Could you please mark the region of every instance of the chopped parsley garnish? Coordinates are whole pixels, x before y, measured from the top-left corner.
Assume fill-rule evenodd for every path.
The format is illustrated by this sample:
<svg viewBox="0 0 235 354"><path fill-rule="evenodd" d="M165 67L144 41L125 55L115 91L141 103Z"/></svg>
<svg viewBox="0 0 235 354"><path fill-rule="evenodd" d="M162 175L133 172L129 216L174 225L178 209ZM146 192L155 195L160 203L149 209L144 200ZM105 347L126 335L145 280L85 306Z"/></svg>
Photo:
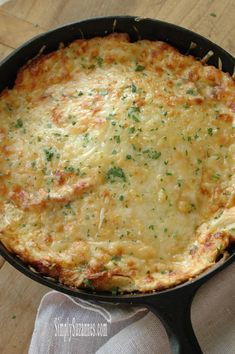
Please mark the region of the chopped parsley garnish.
<svg viewBox="0 0 235 354"><path fill-rule="evenodd" d="M65 168L64 166L64 170L66 173L70 173L73 172L71 173L75 172L75 168L71 166L66 166Z"/></svg>
<svg viewBox="0 0 235 354"><path fill-rule="evenodd" d="M22 128L23 127L23 123L22 119L18 118L20 119L17 119L15 126L17 128Z"/></svg>
<svg viewBox="0 0 235 354"><path fill-rule="evenodd" d="M83 282L87 287L93 290L95 289L95 288L91 280L89 279L85 279Z"/></svg>
<svg viewBox="0 0 235 354"><path fill-rule="evenodd" d="M116 262L117 262L121 260L121 256L114 255L113 257L112 255L111 261Z"/></svg>
<svg viewBox="0 0 235 354"><path fill-rule="evenodd" d="M122 195L120 195L119 198L120 201L123 201L124 200L124 196Z"/></svg>
<svg viewBox="0 0 235 354"><path fill-rule="evenodd" d="M132 83L131 88L132 93L136 93L137 91L137 87L133 84Z"/></svg>
<svg viewBox="0 0 235 354"><path fill-rule="evenodd" d="M188 89L186 92L186 94L192 95L196 95L196 92L192 89Z"/></svg>
<svg viewBox="0 0 235 354"><path fill-rule="evenodd" d="M149 225L149 227L148 228L152 230L154 230L154 225Z"/></svg>
<svg viewBox="0 0 235 354"><path fill-rule="evenodd" d="M128 110L128 117L132 118L135 122L140 122L139 116L138 116L140 112L140 108L135 106L131 107Z"/></svg>
<svg viewBox="0 0 235 354"><path fill-rule="evenodd" d="M67 209L71 209L71 205L72 204L68 203L63 206Z"/></svg>
<svg viewBox="0 0 235 354"><path fill-rule="evenodd" d="M86 147L89 142L90 136L89 138L89 133L85 133L83 136L83 142L84 140L83 147Z"/></svg>
<svg viewBox="0 0 235 354"><path fill-rule="evenodd" d="M112 289L111 292L112 290L112 295L115 296L116 296L118 292L118 288L116 287L117 288L112 288Z"/></svg>
<svg viewBox="0 0 235 354"><path fill-rule="evenodd" d="M119 135L117 135L113 137L117 144L118 143L119 144L121 140Z"/></svg>
<svg viewBox="0 0 235 354"><path fill-rule="evenodd" d="M178 179L177 182L178 187L181 187L182 185L183 180L182 179Z"/></svg>
<svg viewBox="0 0 235 354"><path fill-rule="evenodd" d="M208 128L208 130L207 130L209 135L212 136L213 134L213 128Z"/></svg>
<svg viewBox="0 0 235 354"><path fill-rule="evenodd" d="M145 67L141 65L137 65L135 69L136 72L139 72L144 70L145 68Z"/></svg>
<svg viewBox="0 0 235 354"><path fill-rule="evenodd" d="M135 127L131 127L128 129L128 133L133 134L135 131Z"/></svg>
<svg viewBox="0 0 235 354"><path fill-rule="evenodd" d="M52 147L48 148L50 149L44 149L45 156L47 161L50 162L54 156L54 152Z"/></svg>
<svg viewBox="0 0 235 354"><path fill-rule="evenodd" d="M78 93L78 96L82 96L83 94L82 90L81 92L80 90Z"/></svg>
<svg viewBox="0 0 235 354"><path fill-rule="evenodd" d="M108 118L107 116L106 120L110 120L117 115L115 114L117 113L109 113Z"/></svg>
<svg viewBox="0 0 235 354"><path fill-rule="evenodd" d="M134 121L138 123L139 121L140 123L140 120L137 116L133 115L131 117Z"/></svg>
<svg viewBox="0 0 235 354"><path fill-rule="evenodd" d="M128 154L127 156L126 154L126 159L128 160L132 159L132 156Z"/></svg>
<svg viewBox="0 0 235 354"><path fill-rule="evenodd" d="M97 65L100 67L102 67L104 59L102 57L98 56L96 58Z"/></svg>
<svg viewBox="0 0 235 354"><path fill-rule="evenodd" d="M217 15L216 14L212 12L211 14L210 12L210 16L213 17L217 17Z"/></svg>
<svg viewBox="0 0 235 354"><path fill-rule="evenodd" d="M120 180L124 180L122 181L126 182L126 176L122 168L114 166L109 169L106 174L106 179L112 183L116 182Z"/></svg>
<svg viewBox="0 0 235 354"><path fill-rule="evenodd" d="M158 159L161 155L161 152L156 151L152 149L147 149L142 151L144 152L142 153L146 154L147 154L147 155L150 159L154 159L154 160Z"/></svg>
<svg viewBox="0 0 235 354"><path fill-rule="evenodd" d="M219 180L221 176L220 174L216 173L211 177L215 180Z"/></svg>

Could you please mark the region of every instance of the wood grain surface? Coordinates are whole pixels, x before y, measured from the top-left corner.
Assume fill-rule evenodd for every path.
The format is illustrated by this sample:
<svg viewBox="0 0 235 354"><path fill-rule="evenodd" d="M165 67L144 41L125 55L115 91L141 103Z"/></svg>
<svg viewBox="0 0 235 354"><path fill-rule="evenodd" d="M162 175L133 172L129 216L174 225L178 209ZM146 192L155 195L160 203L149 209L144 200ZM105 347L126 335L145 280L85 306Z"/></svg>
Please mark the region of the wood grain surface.
<svg viewBox="0 0 235 354"><path fill-rule="evenodd" d="M81 19L98 16L117 15L132 15L156 18L177 24L197 32L223 47L233 55L235 55L235 0L122 0L19 0L5 1L1 0L0 13L0 60L15 48L30 38L50 28ZM5 263L0 272L0 354L27 353L37 309L41 298L49 289L32 281Z"/></svg>

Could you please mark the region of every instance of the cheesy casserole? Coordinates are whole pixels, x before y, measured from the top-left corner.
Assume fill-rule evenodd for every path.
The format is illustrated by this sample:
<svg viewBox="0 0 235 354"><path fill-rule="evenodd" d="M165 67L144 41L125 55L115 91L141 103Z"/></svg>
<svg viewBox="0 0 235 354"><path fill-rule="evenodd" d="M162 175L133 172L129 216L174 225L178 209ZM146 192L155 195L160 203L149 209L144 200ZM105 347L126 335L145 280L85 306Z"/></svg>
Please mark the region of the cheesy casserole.
<svg viewBox="0 0 235 354"><path fill-rule="evenodd" d="M114 34L105 37L74 41L68 46L47 55L41 55L22 68L18 74L14 87L3 91L0 98L0 241L14 254L43 274L57 279L68 286L113 291L136 291L146 292L170 287L194 277L213 265L235 238L235 83L231 76L212 66L204 65L191 56L185 56L169 45L159 41L141 40L131 44L126 34Z"/></svg>

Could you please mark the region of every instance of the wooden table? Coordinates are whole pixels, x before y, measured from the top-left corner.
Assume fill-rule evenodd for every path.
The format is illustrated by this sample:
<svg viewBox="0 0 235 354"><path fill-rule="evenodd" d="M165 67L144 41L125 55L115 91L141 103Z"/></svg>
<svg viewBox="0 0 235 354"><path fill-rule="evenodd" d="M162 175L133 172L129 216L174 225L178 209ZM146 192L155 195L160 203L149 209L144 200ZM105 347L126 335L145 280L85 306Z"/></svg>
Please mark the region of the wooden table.
<svg viewBox="0 0 235 354"><path fill-rule="evenodd" d="M177 24L202 34L223 47L233 55L235 55L235 0L144 0L140 1L132 0L34 0L16 0L8 1L0 0L0 20L0 60L18 46L30 38L48 29L70 22L90 17L123 14L156 18ZM27 353L33 328L36 312L41 298L49 289L32 281L5 263L0 273L0 353L4 354L21 353Z"/></svg>

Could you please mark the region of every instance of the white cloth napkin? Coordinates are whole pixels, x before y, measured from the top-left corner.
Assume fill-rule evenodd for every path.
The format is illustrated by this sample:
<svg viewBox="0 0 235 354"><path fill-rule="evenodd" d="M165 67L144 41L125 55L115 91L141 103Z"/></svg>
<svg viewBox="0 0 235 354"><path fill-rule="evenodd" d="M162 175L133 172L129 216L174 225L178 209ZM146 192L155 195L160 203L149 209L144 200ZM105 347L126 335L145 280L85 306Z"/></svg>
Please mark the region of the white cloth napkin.
<svg viewBox="0 0 235 354"><path fill-rule="evenodd" d="M99 304L73 298L55 291L51 291L44 296L39 307L29 350L29 354L134 354L138 353L145 354L170 354L170 348L166 333L159 319L145 308L128 305ZM195 297L192 307L192 320L195 331L204 354L235 354L235 264L232 264L201 287ZM102 333L106 336L98 336Z"/></svg>

